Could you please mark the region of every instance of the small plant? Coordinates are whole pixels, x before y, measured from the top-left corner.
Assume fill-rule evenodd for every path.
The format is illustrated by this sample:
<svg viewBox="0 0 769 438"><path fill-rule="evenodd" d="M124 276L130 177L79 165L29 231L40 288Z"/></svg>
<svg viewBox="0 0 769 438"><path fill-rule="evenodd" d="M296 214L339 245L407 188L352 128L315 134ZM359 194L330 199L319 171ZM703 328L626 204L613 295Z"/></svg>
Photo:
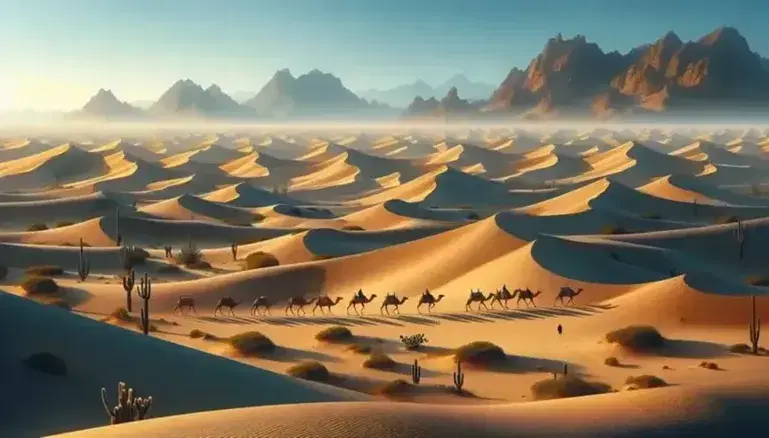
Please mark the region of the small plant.
<svg viewBox="0 0 769 438"><path fill-rule="evenodd" d="M30 277L21 284L22 289L30 295L39 295L50 296L58 293L59 289L58 285L53 279L44 277Z"/></svg>
<svg viewBox="0 0 769 438"><path fill-rule="evenodd" d="M151 396L146 398L136 397L132 388L128 388L124 382L119 382L117 393L117 405L112 408L109 407L106 399L107 393L105 388L101 388L101 396L103 405L110 418L110 424L113 425L142 420L146 417L149 412L153 399Z"/></svg>
<svg viewBox="0 0 769 438"><path fill-rule="evenodd" d="M370 355L362 364L363 368L382 370L389 370L395 367L398 364L388 356L383 353L375 352Z"/></svg>
<svg viewBox="0 0 769 438"><path fill-rule="evenodd" d="M39 353L35 353L27 357L23 362L26 367L36 371L55 376L66 376L67 372L67 366L65 361L59 357L47 352L41 352Z"/></svg>
<svg viewBox="0 0 769 438"><path fill-rule="evenodd" d="M756 315L756 299L755 295L751 297L752 305L752 310L751 321L749 327L749 335L751 343L752 348L751 349L752 354L757 355L759 351L759 344L761 324L761 320Z"/></svg>
<svg viewBox="0 0 769 438"><path fill-rule="evenodd" d="M576 377L567 377L560 379L548 379L537 382L531 387L531 391L533 400L546 400L575 397L607 393L611 390L611 386L597 382L589 382Z"/></svg>
<svg viewBox="0 0 769 438"><path fill-rule="evenodd" d="M187 246L182 248L179 252L176 259L177 262L184 265L188 267L196 265L202 261L202 252L199 250L194 242L190 240Z"/></svg>
<svg viewBox="0 0 769 438"><path fill-rule="evenodd" d="M271 254L260 251L256 251L258 252L251 253L246 256L246 269L250 270L253 269L257 269L269 267L278 266L279 262L277 258Z"/></svg>
<svg viewBox="0 0 769 438"><path fill-rule="evenodd" d="M327 342L331 343L336 342L345 342L350 340L354 337L352 333L347 327L341 326L333 326L325 329L321 331L316 334L315 339L322 342Z"/></svg>
<svg viewBox="0 0 769 438"><path fill-rule="evenodd" d="M135 271L131 268L126 274L122 276L122 283L124 290L126 293L126 307L128 312L132 312L132 293L135 283Z"/></svg>
<svg viewBox="0 0 769 438"><path fill-rule="evenodd" d="M615 357L608 357L604 360L604 364L607 366L616 367L620 366L620 364L619 360Z"/></svg>
<svg viewBox="0 0 769 438"><path fill-rule="evenodd" d="M233 262L237 260L238 247L238 245L237 243L233 243L230 245Z"/></svg>
<svg viewBox="0 0 769 438"><path fill-rule="evenodd" d="M112 320L120 322L128 323L133 321L133 318L129 314L126 308L120 308L115 309L111 312L109 316Z"/></svg>
<svg viewBox="0 0 769 438"><path fill-rule="evenodd" d="M49 229L47 225L43 223L36 223L31 225L25 230L29 232L44 231Z"/></svg>
<svg viewBox="0 0 769 438"><path fill-rule="evenodd" d="M414 334L416 335L405 336L401 335L400 339L404 346L408 350L417 350L422 347L422 345L428 342L428 341L424 334Z"/></svg>
<svg viewBox="0 0 769 438"><path fill-rule="evenodd" d="M738 220L737 223L737 227L734 232L735 234L735 238L738 244L739 250L739 260L743 260L744 248L747 238L747 229L744 225L743 222Z"/></svg>
<svg viewBox="0 0 769 438"><path fill-rule="evenodd" d="M83 244L83 240L81 237L80 242L80 250L78 264L78 275L82 283L86 280L90 273L90 263L85 255L84 250Z"/></svg>
<svg viewBox="0 0 769 438"><path fill-rule="evenodd" d="M421 366L419 366L418 361L419 360L415 359L411 369L412 382L416 385L418 385L421 379Z"/></svg>
<svg viewBox="0 0 769 438"><path fill-rule="evenodd" d="M492 343L483 341L477 341L462 346L456 349L454 353L455 361L467 363L473 365L487 365L506 361L506 356L503 350L498 346Z"/></svg>
<svg viewBox="0 0 769 438"><path fill-rule="evenodd" d="M407 395L414 390L414 386L402 379L397 379L376 388L374 391L375 394L378 394L383 396L395 398L401 396Z"/></svg>
<svg viewBox="0 0 769 438"><path fill-rule="evenodd" d="M317 382L324 382L328 381L330 375L327 368L319 362L315 361L305 361L290 367L287 371L288 374L294 377Z"/></svg>
<svg viewBox="0 0 769 438"><path fill-rule="evenodd" d="M121 266L126 272L134 268L135 266L144 264L149 256L148 252L135 246L122 246L119 253Z"/></svg>
<svg viewBox="0 0 769 438"><path fill-rule="evenodd" d="M25 269L25 274L32 276L43 276L47 277L60 276L64 274L63 268L53 265L38 265L36 266L31 266Z"/></svg>
<svg viewBox="0 0 769 438"><path fill-rule="evenodd" d="M198 329L194 329L189 332L189 337L195 339L214 340L218 340L218 338L214 335L204 332Z"/></svg>
<svg viewBox="0 0 769 438"><path fill-rule="evenodd" d="M69 221L58 221L60 222L56 222L54 225L55 228L60 228L69 226L74 225L74 223Z"/></svg>
<svg viewBox="0 0 769 438"><path fill-rule="evenodd" d="M625 382L626 385L631 385L638 389L643 389L663 387L668 386L667 382L660 378L655 376L649 375L643 375L634 377L632 376L627 378Z"/></svg>
<svg viewBox="0 0 769 438"><path fill-rule="evenodd" d="M458 393L462 394L462 388L464 384L464 374L461 367L461 361L457 361L457 370L453 374L453 381Z"/></svg>
<svg viewBox="0 0 769 438"><path fill-rule="evenodd" d="M276 346L271 340L261 333L257 331L250 331L235 335L227 339L227 341L234 349L238 353L244 356L257 356L264 353L270 353L276 350Z"/></svg>
<svg viewBox="0 0 769 438"><path fill-rule="evenodd" d="M638 351L651 350L661 348L665 345L665 339L653 326L630 326L607 333L604 339L610 343L614 343L631 350Z"/></svg>
<svg viewBox="0 0 769 438"><path fill-rule="evenodd" d="M699 364L699 367L711 370L720 370L720 368L717 363L713 362L703 361Z"/></svg>
<svg viewBox="0 0 769 438"><path fill-rule="evenodd" d="M151 328L150 327L149 301L151 297L151 280L146 273L141 280L137 293L143 301L143 307L141 311L141 326L142 332L147 336Z"/></svg>

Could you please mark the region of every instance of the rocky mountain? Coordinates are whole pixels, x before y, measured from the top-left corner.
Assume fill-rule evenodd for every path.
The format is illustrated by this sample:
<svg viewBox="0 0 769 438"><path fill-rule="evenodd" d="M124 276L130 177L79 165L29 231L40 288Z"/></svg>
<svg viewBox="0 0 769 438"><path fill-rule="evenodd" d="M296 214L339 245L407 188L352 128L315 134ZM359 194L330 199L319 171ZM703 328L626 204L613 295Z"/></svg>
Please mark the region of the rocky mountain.
<svg viewBox="0 0 769 438"><path fill-rule="evenodd" d="M215 118L234 117L241 117L251 115L251 111L238 103L222 91L220 87L214 84L205 89L188 79L175 82L148 110L151 115L162 118L175 117L211 117Z"/></svg>
<svg viewBox="0 0 769 438"><path fill-rule="evenodd" d="M70 115L77 118L121 119L126 118L134 118L142 116L142 111L126 102L119 101L111 90L100 89L81 109Z"/></svg>
<svg viewBox="0 0 769 438"><path fill-rule="evenodd" d="M712 107L769 103L769 71L764 60L752 52L746 40L735 28L723 27L693 42L683 42L675 33L669 32L653 43L638 47L623 55L616 52L604 53L596 44L587 42L582 35L568 40L558 36L549 40L542 53L531 62L526 70L513 69L493 94L487 109L493 113L518 113L528 117L544 117L589 111L596 115L606 117L628 112L658 112L672 110L689 110L706 106Z"/></svg>
<svg viewBox="0 0 769 438"><path fill-rule="evenodd" d="M433 97L425 99L419 95L413 100L404 113L403 117L408 119L438 117L445 118L465 117L475 112L480 109L480 104L459 98L458 89L454 87L449 90L444 98L439 101Z"/></svg>
<svg viewBox="0 0 769 438"><path fill-rule="evenodd" d="M487 99L494 89L492 85L477 82L473 82L463 75L457 74L438 86L433 87L420 79L411 84L400 85L391 89L381 90L372 89L359 92L359 95L369 100L373 99L387 104L393 107L404 108L412 102L415 96L420 96L426 99L441 96L445 96L451 88L457 88L462 95L470 99Z"/></svg>
<svg viewBox="0 0 769 438"><path fill-rule="evenodd" d="M255 96L243 104L254 110L258 115L268 117L280 117L322 115L338 115L373 108L370 104L345 87L340 79L333 75L322 72L316 69L295 78L288 69L283 69L276 72L274 76L269 80ZM378 108L380 105L372 105Z"/></svg>

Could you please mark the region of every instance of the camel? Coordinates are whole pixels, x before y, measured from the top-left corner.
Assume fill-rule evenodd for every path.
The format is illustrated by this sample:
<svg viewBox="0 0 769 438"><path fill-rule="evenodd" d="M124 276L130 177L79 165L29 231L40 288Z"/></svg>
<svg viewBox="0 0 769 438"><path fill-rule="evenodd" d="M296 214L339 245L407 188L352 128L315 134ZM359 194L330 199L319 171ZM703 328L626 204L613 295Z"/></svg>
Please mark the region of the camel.
<svg viewBox="0 0 769 438"><path fill-rule="evenodd" d="M583 291L582 287L575 291L572 287L571 289L570 285L565 287L561 287L559 292L554 302L554 308L558 300L565 306L573 303L573 298L579 295ZM568 302L564 303L564 297L568 298Z"/></svg>
<svg viewBox="0 0 769 438"><path fill-rule="evenodd" d="M315 315L316 309L320 308L322 313L325 315L323 308L328 308L329 313L333 315L331 308L337 304L344 298L338 297L333 301L327 296L323 296L318 298L313 309L313 315Z"/></svg>
<svg viewBox="0 0 769 438"><path fill-rule="evenodd" d="M217 312L224 313L220 310L224 307L228 308L229 312L232 316L235 316L233 309L242 302L240 301L235 301L232 297L226 296L228 297L222 297L217 304L214 312L214 316L216 316Z"/></svg>
<svg viewBox="0 0 769 438"><path fill-rule="evenodd" d="M287 306L285 310L286 316L290 310L293 315L298 316L300 309L303 314L307 314L303 307L313 304L318 298L314 298L307 300L303 297L293 297L288 300ZM298 312L294 313L294 307L297 307L297 311Z"/></svg>
<svg viewBox="0 0 769 438"><path fill-rule="evenodd" d="M526 288L527 289L515 289L518 294L518 298L516 303L518 307L521 300L523 300L525 304L529 307L529 300L534 307L537 307L533 299L538 296L543 292L539 291L533 293L530 289Z"/></svg>
<svg viewBox="0 0 769 438"><path fill-rule="evenodd" d="M257 314L262 315L259 313L259 309L264 306L266 315L271 315L270 310L271 304L269 300L265 296L261 296L256 298L253 303L251 309L251 315L254 316Z"/></svg>
<svg viewBox="0 0 769 438"><path fill-rule="evenodd" d="M195 309L195 302L194 298L188 296L182 295L177 302L176 306L174 308L172 313L176 313L177 310L181 312L182 315L184 315L184 309L185 307L192 310L195 313L197 313Z"/></svg>
<svg viewBox="0 0 769 438"><path fill-rule="evenodd" d="M420 307L424 304L428 304L428 313L431 313L432 308L445 297L441 293L437 298L431 294L427 288L424 293L420 297L417 307L418 312L421 313Z"/></svg>
<svg viewBox="0 0 769 438"><path fill-rule="evenodd" d="M472 310L470 304L474 302L479 302L478 308L479 312L481 307L482 306L488 310L488 308L485 303L487 301L493 299L494 295L495 294L491 293L486 298L481 290L473 291L471 288L470 294L466 303L466 311Z"/></svg>
<svg viewBox="0 0 769 438"><path fill-rule="evenodd" d="M404 297L400 300L393 294L388 294L385 298L380 308L380 313L387 312L387 315L390 315L389 306L394 306L394 312L399 313L399 306L405 303L408 297Z"/></svg>
<svg viewBox="0 0 769 438"><path fill-rule="evenodd" d="M497 291L491 301L490 306L493 310L494 306L494 303L497 302L501 305L500 306L506 309L509 309L507 302L512 299L516 297L518 293L518 290L516 290L511 294L505 285L503 285L502 289Z"/></svg>
<svg viewBox="0 0 769 438"><path fill-rule="evenodd" d="M351 298L347 307L347 314L348 313L351 306L356 313L356 314L361 315L365 308L365 304L369 303L374 300L377 296L376 294L372 294L368 299L362 292L362 290L359 290L358 294L357 294ZM358 303L362 308L359 314L357 308Z"/></svg>

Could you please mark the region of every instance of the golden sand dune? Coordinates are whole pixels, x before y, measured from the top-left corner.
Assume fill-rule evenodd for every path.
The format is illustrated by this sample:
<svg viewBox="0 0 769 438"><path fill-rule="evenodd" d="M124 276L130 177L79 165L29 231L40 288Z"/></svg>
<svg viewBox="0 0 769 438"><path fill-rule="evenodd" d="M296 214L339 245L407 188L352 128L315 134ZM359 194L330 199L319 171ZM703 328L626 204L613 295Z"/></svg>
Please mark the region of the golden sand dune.
<svg viewBox="0 0 769 438"><path fill-rule="evenodd" d="M404 201L397 199L393 199L385 202L348 215L342 218L347 223L368 229L386 229L407 227L440 226L445 226L449 223L461 223L479 218L476 214L465 210L447 209L436 209L424 208L418 204Z"/></svg>
<svg viewBox="0 0 769 438"><path fill-rule="evenodd" d="M290 197L262 189L246 183L240 183L234 185L228 186L212 192L203 195L202 198L211 201L229 204L235 206L253 208L283 203L293 204L297 201L292 200Z"/></svg>
<svg viewBox="0 0 769 438"><path fill-rule="evenodd" d="M39 189L60 186L83 179L92 178L106 173L109 169L104 159L97 154L92 154L70 144L65 144L46 151L22 158L5 162L0 165L0 180L2 189L6 191L25 189Z"/></svg>
<svg viewBox="0 0 769 438"><path fill-rule="evenodd" d="M114 212L119 205L119 202L103 193L95 193L87 195L55 199L23 201L0 202L0 215L4 218L2 227L7 229L11 226L23 229L33 224L40 223L47 223L51 228L58 222L77 222Z"/></svg>
<svg viewBox="0 0 769 438"><path fill-rule="evenodd" d="M138 209L143 212L162 219L189 220L199 220L219 222L233 224L249 225L259 219L254 214L246 210L204 199L191 195L181 195L181 196L149 205Z"/></svg>
<svg viewBox="0 0 769 438"><path fill-rule="evenodd" d="M51 146L35 139L21 138L5 141L0 146L0 162L5 162L35 155L43 152L51 148Z"/></svg>
<svg viewBox="0 0 769 438"><path fill-rule="evenodd" d="M265 176L269 174L269 170L257 163L258 153L251 153L241 158L239 158L219 166L220 169L232 176L243 178L252 178Z"/></svg>

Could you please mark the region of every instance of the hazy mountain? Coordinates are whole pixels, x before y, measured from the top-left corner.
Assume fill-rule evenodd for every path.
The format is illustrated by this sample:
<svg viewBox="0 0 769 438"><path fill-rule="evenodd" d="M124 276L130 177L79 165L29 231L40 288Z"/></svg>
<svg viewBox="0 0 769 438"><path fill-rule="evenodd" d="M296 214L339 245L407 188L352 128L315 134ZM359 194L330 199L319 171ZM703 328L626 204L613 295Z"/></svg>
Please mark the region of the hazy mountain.
<svg viewBox="0 0 769 438"><path fill-rule="evenodd" d="M222 91L220 87L214 84L205 89L189 79L176 81L148 110L151 115L159 117L241 117L250 115L251 111L239 104L229 96Z"/></svg>
<svg viewBox="0 0 769 438"><path fill-rule="evenodd" d="M134 118L142 116L143 112L139 109L126 102L120 101L110 90L100 89L81 109L70 114L74 117L99 118L119 119L126 118Z"/></svg>
<svg viewBox="0 0 769 438"><path fill-rule="evenodd" d="M135 107L146 110L150 108L154 102L155 101L147 100L137 100L135 101L130 101L129 104Z"/></svg>
<svg viewBox="0 0 769 438"><path fill-rule="evenodd" d="M404 114L404 118L409 118L440 117L444 118L463 117L467 116L477 111L481 105L472 103L459 97L458 89L454 87L449 89L446 95L439 101L432 96L428 99L418 96L410 103Z"/></svg>
<svg viewBox="0 0 769 438"><path fill-rule="evenodd" d="M245 103L247 101L253 97L258 93L254 91L237 91L229 93L233 100L241 104Z"/></svg>
<svg viewBox="0 0 769 438"><path fill-rule="evenodd" d="M748 43L736 29L727 27L718 29L696 41L683 43L676 34L669 32L655 42L638 47L623 55L616 52L604 53L596 44L587 42L582 35L568 40L558 36L549 40L544 49L529 65L525 71L513 69L493 94L487 109L493 112L511 112L533 117L543 117L574 112L583 113L588 110L597 115L610 116L625 111L642 112L729 106L745 106L769 102L769 72L766 68L766 62L750 50Z"/></svg>
<svg viewBox="0 0 769 438"><path fill-rule="evenodd" d="M277 117L344 114L354 112L358 110L373 108L370 104L345 87L340 79L334 76L315 69L305 74L295 78L288 69L283 69L276 72L274 76L268 81L256 95L243 104L253 109L259 116Z"/></svg>
<svg viewBox="0 0 769 438"><path fill-rule="evenodd" d="M460 93L470 99L487 99L494 89L492 85L470 81L465 75L457 74L438 86L433 87L422 80L418 80L412 84L401 85L387 90L366 90L359 93L362 97L370 100L374 99L394 107L403 108L407 106L413 101L415 96L420 96L426 99L433 97L445 96L451 88L457 88Z"/></svg>

